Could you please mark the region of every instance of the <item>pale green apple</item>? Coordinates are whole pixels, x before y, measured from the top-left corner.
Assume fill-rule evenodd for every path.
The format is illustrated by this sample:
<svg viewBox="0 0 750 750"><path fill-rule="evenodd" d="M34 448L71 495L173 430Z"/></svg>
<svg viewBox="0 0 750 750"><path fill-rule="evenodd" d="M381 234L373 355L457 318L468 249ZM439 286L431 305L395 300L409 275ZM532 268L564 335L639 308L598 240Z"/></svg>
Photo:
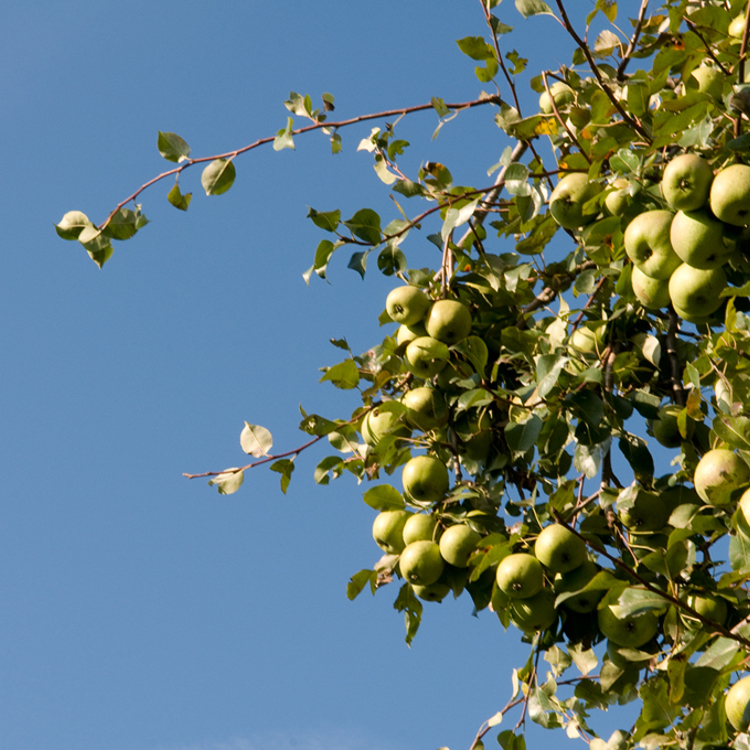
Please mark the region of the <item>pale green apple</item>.
<svg viewBox="0 0 750 750"><path fill-rule="evenodd" d="M687 599L687 605L700 615L720 625L724 625L728 615L728 609L727 602L724 598L707 593L691 593ZM703 622L690 614L681 610L680 613L683 620L687 625L693 629L697 629L707 627Z"/></svg>
<svg viewBox="0 0 750 750"><path fill-rule="evenodd" d="M449 585L440 581L438 581L428 586L425 586L416 584L412 584L412 588L417 597L425 601L430 601L439 602L443 600L451 590Z"/></svg>
<svg viewBox="0 0 750 750"><path fill-rule="evenodd" d="M604 204L608 211L614 216L622 216L632 201L632 197L629 190L630 184L628 181L622 178L614 180L604 200Z"/></svg>
<svg viewBox="0 0 750 750"><path fill-rule="evenodd" d="M399 559L399 567L402 577L413 585L430 586L438 581L443 572L445 564L441 555L438 544L433 541L422 540L413 542L407 545L401 553Z"/></svg>
<svg viewBox="0 0 750 750"><path fill-rule="evenodd" d="M538 593L542 588L544 580L544 574L542 564L532 555L525 553L514 553L502 559L496 570L496 581L499 588L510 597L516 599L528 598Z"/></svg>
<svg viewBox="0 0 750 750"><path fill-rule="evenodd" d="M732 685L726 695L725 706L726 716L733 728L739 732L747 732L750 727L750 676L747 676Z"/></svg>
<svg viewBox="0 0 750 750"><path fill-rule="evenodd" d="M691 438L694 431L694 423L692 419L688 418L686 422L687 431L687 435L684 439L680 432L678 422L678 418L682 411L682 407L672 404L660 408L657 418L650 421L649 425L654 436L660 444L668 448L676 448L680 447L683 441Z"/></svg>
<svg viewBox="0 0 750 750"><path fill-rule="evenodd" d="M558 110L569 104L572 104L575 100L575 94L572 88L567 84L560 81L556 81L549 86L549 94L546 90L539 96L539 107L541 112L545 114L553 114L552 99Z"/></svg>
<svg viewBox="0 0 750 750"><path fill-rule="evenodd" d="M750 222L750 166L742 164L734 164L720 171L713 180L710 192L710 208L719 220L734 226L747 226Z"/></svg>
<svg viewBox="0 0 750 750"><path fill-rule="evenodd" d="M396 437L407 437L410 431L403 421L402 415L380 407L376 407L365 415L362 424L361 432L363 440L367 445L376 446L386 435L393 435Z"/></svg>
<svg viewBox="0 0 750 750"><path fill-rule="evenodd" d="M569 173L560 180L550 196L549 203L549 210L556 222L565 229L577 229L593 220L598 212L584 213L584 205L601 191L602 187L599 183L590 181L586 173Z"/></svg>
<svg viewBox="0 0 750 750"><path fill-rule="evenodd" d="M430 307L431 302L422 289L411 285L394 288L386 297L386 310L388 314L394 321L407 326L413 326L424 319Z"/></svg>
<svg viewBox="0 0 750 750"><path fill-rule="evenodd" d="M599 325L594 329L584 326L580 326L571 333L568 340L568 346L575 351L582 354L598 354L602 352L604 348L605 325Z"/></svg>
<svg viewBox="0 0 750 750"><path fill-rule="evenodd" d="M616 644L623 647L634 648L639 648L647 643L657 634L659 627L658 617L650 610L638 615L622 616L614 610L612 605L605 605L598 610L598 622L601 633Z"/></svg>
<svg viewBox="0 0 750 750"><path fill-rule="evenodd" d="M542 529L535 542L534 549L535 556L543 565L554 573L567 573L580 566L587 558L587 548L585 542L573 532L561 524L553 523Z"/></svg>
<svg viewBox="0 0 750 750"><path fill-rule="evenodd" d="M713 216L706 208L688 212L680 211L674 216L670 229L670 241L675 252L683 262L697 269L708 270L724 264L732 250L724 241L724 224Z"/></svg>
<svg viewBox="0 0 750 750"><path fill-rule="evenodd" d="M668 279L681 262L671 245L670 236L670 229L673 217L672 213L665 210L657 209L642 213L635 217L626 228L624 235L624 243L627 254L636 266L646 275L655 279Z"/></svg>
<svg viewBox="0 0 750 750"><path fill-rule="evenodd" d="M693 479L695 489L701 499L708 504L721 506L730 503L735 492L750 484L750 468L740 456L728 449L719 448L710 450L700 459L696 468Z"/></svg>
<svg viewBox="0 0 750 750"><path fill-rule="evenodd" d="M555 608L555 594L550 588L542 588L539 592L530 597L522 599L517 598L512 601L510 607L510 620L514 626L526 633L536 632L549 629L555 622L557 618L557 612Z"/></svg>
<svg viewBox="0 0 750 750"><path fill-rule="evenodd" d="M689 153L677 156L668 163L664 170L661 185L662 194L670 206L676 210L693 211L705 206L709 199L709 195L713 178L713 172L710 165L701 157L695 154Z"/></svg>
<svg viewBox="0 0 750 750"><path fill-rule="evenodd" d="M373 523L372 531L373 537L378 546L389 554L399 554L405 548L406 544L403 537L403 530L406 522L413 514L403 510L393 510L380 512Z"/></svg>
<svg viewBox="0 0 750 750"><path fill-rule="evenodd" d="M703 64L692 71L691 77L696 82L698 91L709 94L716 99L722 99L724 82L726 77L720 69L711 65Z"/></svg>
<svg viewBox="0 0 750 750"><path fill-rule="evenodd" d="M581 565L566 573L558 573L554 579L554 587L557 595L569 593L574 594L563 601L563 605L574 612L583 613L593 612L604 594L604 590L599 590L582 591L600 571L599 565L586 558Z"/></svg>
<svg viewBox="0 0 750 750"><path fill-rule="evenodd" d="M427 336L427 332L422 321L411 326L400 325L396 333L396 341L398 346L406 345L417 338Z"/></svg>
<svg viewBox="0 0 750 750"><path fill-rule="evenodd" d="M476 549L477 543L482 539L482 535L465 524L456 524L446 528L439 540L440 552L446 562L458 568L464 568L468 566L469 558Z"/></svg>
<svg viewBox="0 0 750 750"><path fill-rule="evenodd" d="M409 516L405 523L402 534L405 544L409 544L415 541L425 540L430 541L438 541L439 535L439 528L437 519L435 516L423 513L414 513Z"/></svg>
<svg viewBox="0 0 750 750"><path fill-rule="evenodd" d="M734 19L729 23L728 32L729 36L739 40L743 37L745 26L745 14L744 12L732 18Z"/></svg>
<svg viewBox="0 0 750 750"><path fill-rule="evenodd" d="M450 355L447 344L429 336L423 336L415 339L409 343L406 349L405 357L411 371L418 377L425 379L429 379L444 369L448 362Z"/></svg>
<svg viewBox="0 0 750 750"><path fill-rule="evenodd" d="M670 302L669 289L669 279L653 279L642 272L637 266L632 265L631 283L632 289L635 296L644 307L650 310L659 310L668 306Z"/></svg>
<svg viewBox="0 0 750 750"><path fill-rule="evenodd" d="M469 309L463 304L456 300L438 300L432 306L426 320L426 329L429 336L451 346L466 338L471 333L472 319Z"/></svg>
<svg viewBox="0 0 750 750"><path fill-rule="evenodd" d="M439 390L425 387L419 387L408 391L402 396L401 401L406 407L406 419L414 427L423 431L428 431L443 426L447 423L449 414L445 398Z"/></svg>
<svg viewBox="0 0 750 750"><path fill-rule="evenodd" d="M669 511L658 494L640 490L633 501L629 503L618 503L618 515L622 524L631 532L635 533L649 531L655 531L663 529L669 519Z"/></svg>
<svg viewBox="0 0 750 750"><path fill-rule="evenodd" d="M701 322L704 317L709 316L719 308L723 301L721 294L727 286L727 278L723 268L719 267L707 270L697 269L683 262L673 273L669 281L669 291L671 300L676 312L682 317L690 322Z"/></svg>
<svg viewBox="0 0 750 750"><path fill-rule="evenodd" d="M404 466L402 472L402 482L404 490L413 500L424 503L432 503L442 499L448 490L450 482L448 470L443 462L435 456L429 455L421 455L410 459Z"/></svg>

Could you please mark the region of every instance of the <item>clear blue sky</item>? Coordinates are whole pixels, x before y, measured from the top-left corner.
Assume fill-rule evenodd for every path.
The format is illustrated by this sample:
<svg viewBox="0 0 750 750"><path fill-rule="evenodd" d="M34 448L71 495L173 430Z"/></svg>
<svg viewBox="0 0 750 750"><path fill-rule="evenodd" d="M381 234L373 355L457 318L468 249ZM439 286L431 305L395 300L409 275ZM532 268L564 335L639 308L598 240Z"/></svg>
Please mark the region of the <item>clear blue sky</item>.
<svg viewBox="0 0 750 750"><path fill-rule="evenodd" d="M372 124L343 131L344 153L334 158L323 134L299 138L296 152L259 150L237 160L238 181L226 196L205 198L195 169L180 184L195 195L187 215L167 205L165 183L141 196L150 224L99 271L78 244L58 240L52 226L67 210L80 209L97 222L141 183L168 167L156 150L157 130L179 132L199 157L235 148L283 128L287 94L333 92L340 118L442 98L448 101L473 99L482 88L454 39L484 33L480 3L467 0L294 3L248 1L5 2L0 13L3 250L0 277L0 425L0 748L11 750L340 750L467 748L478 725L506 702L511 690L510 669L524 660L516 634L505 633L489 611L474 619L469 596L426 608L422 628L411 650L405 646L403 618L392 609L395 587L349 602L344 594L348 577L380 557L369 533L374 514L361 500L362 489L349 477L326 489L314 485L311 471L324 452L301 456L288 496L280 494L278 476L262 469L248 474L241 492L222 498L202 480L188 481L181 473L225 468L243 462L238 440L244 419L271 428L278 451L300 444L298 405L334 417L351 412L352 398L319 381L319 368L340 358L328 339L345 337L361 352L383 337L376 321L392 283L373 268L364 282L336 255L326 282L301 280L322 235L305 217L309 206L349 214L368 205L390 220L397 215L366 154L355 149ZM508 143L487 110L463 114L431 142L435 113L419 114L398 131L413 144L404 162L412 170L428 159L448 164L460 184L487 185L487 171ZM497 12L520 32L508 44L539 65L554 67L569 59L569 44L549 17L523 21L509 0ZM437 263L434 248L414 233L404 247L412 267ZM530 733L531 745L567 739L538 731Z"/></svg>

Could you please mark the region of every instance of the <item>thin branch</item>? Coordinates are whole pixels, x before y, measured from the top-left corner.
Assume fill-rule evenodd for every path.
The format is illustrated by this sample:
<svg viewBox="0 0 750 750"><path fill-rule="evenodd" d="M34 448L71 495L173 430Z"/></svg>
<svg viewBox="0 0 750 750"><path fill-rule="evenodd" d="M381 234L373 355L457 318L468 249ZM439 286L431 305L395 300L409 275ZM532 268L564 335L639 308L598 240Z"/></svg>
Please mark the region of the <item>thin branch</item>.
<svg viewBox="0 0 750 750"><path fill-rule="evenodd" d="M629 44L617 69L617 76L618 80L623 80L625 70L630 60L632 55L636 48L637 43L642 27L649 0L642 0L641 6L632 37Z"/></svg>
<svg viewBox="0 0 750 750"><path fill-rule="evenodd" d="M542 74L543 85L550 101L554 116L566 131L582 155L590 165L592 162L588 154L585 152L577 138L565 120L560 114L558 110L548 84L546 70Z"/></svg>

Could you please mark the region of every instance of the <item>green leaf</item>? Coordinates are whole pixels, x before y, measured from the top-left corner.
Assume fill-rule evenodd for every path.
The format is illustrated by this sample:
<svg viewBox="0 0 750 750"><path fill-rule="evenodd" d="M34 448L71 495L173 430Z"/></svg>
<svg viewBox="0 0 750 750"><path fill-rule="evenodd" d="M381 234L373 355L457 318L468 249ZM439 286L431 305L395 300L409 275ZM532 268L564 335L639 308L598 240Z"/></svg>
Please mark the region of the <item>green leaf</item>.
<svg viewBox="0 0 750 750"><path fill-rule="evenodd" d="M329 232L335 232L340 222L341 215L341 211L337 210L326 212L319 212L312 208L310 208L307 215L317 227Z"/></svg>
<svg viewBox="0 0 750 750"><path fill-rule="evenodd" d="M354 600L369 582L373 594L375 593L377 581L377 575L376 571L368 569L363 569L351 577L350 581L347 585L347 596L349 600Z"/></svg>
<svg viewBox="0 0 750 750"><path fill-rule="evenodd" d="M491 45L489 45L483 37L475 36L469 36L456 41L460 50L472 59L479 61L493 59L495 54Z"/></svg>
<svg viewBox="0 0 750 750"><path fill-rule="evenodd" d="M220 494L229 495L237 491L244 481L244 471L237 469L228 469L208 481L209 486L215 486Z"/></svg>
<svg viewBox="0 0 750 750"><path fill-rule="evenodd" d="M214 195L220 195L228 191L233 185L236 175L236 171L232 161L225 159L216 159L209 164L203 171L201 178L201 182L207 196Z"/></svg>
<svg viewBox="0 0 750 750"><path fill-rule="evenodd" d="M450 110L446 106L444 100L441 98L436 97L432 97L431 102L432 106L436 111L439 117L444 117L450 113Z"/></svg>
<svg viewBox="0 0 750 750"><path fill-rule="evenodd" d="M389 241L379 253L377 262L379 270L386 276L392 276L396 274L405 272L407 268L407 262L404 253L394 244Z"/></svg>
<svg viewBox="0 0 750 750"><path fill-rule="evenodd" d="M367 258L369 251L357 252L353 253L347 266L349 268L358 272L363 280L364 278L366 270Z"/></svg>
<svg viewBox="0 0 750 750"><path fill-rule="evenodd" d="M350 230L354 236L370 244L376 245L381 242L381 226L380 217L374 210L367 208L363 208L358 211L348 220L343 222Z"/></svg>
<svg viewBox="0 0 750 750"><path fill-rule="evenodd" d="M178 135L174 133L158 131L157 145L159 152L163 158L171 162L175 162L179 163L187 160L190 154L190 148L186 141Z"/></svg>
<svg viewBox="0 0 750 750"><path fill-rule="evenodd" d="M547 14L556 17L549 6L541 0L515 0L516 9L526 18L540 14Z"/></svg>
<svg viewBox="0 0 750 750"><path fill-rule="evenodd" d="M338 388L346 390L355 388L359 382L359 370L354 360L348 359L329 368L319 382L330 381Z"/></svg>
<svg viewBox="0 0 750 750"><path fill-rule="evenodd" d="M386 484L378 485L366 491L363 496L364 502L369 506L379 511L402 510L405 508L405 503L401 494L392 485Z"/></svg>
<svg viewBox="0 0 750 750"><path fill-rule="evenodd" d="M295 149L292 133L293 125L293 120L290 116L287 120L287 124L286 127L278 131L273 143L273 149L277 152L286 148Z"/></svg>
<svg viewBox="0 0 750 750"><path fill-rule="evenodd" d="M453 350L465 356L469 361L477 374L483 377L487 364L489 355L487 346L483 339L477 336L470 336L453 346Z"/></svg>
<svg viewBox="0 0 750 750"><path fill-rule="evenodd" d="M401 588L394 604L394 608L399 611L403 611L405 615L406 635L406 642L410 645L418 630L421 620L421 616L423 609L423 605L416 596L410 584L405 583Z"/></svg>
<svg viewBox="0 0 750 750"><path fill-rule="evenodd" d="M59 224L55 225L55 230L59 237L66 240L77 240L84 228L94 226L85 214L79 211L68 211L62 218Z"/></svg>
<svg viewBox="0 0 750 750"><path fill-rule="evenodd" d="M531 415L524 423L511 423L507 424L504 431L507 444L511 450L519 452L525 452L534 446L543 426L542 419L535 415Z"/></svg>
<svg viewBox="0 0 750 750"><path fill-rule="evenodd" d="M536 373L537 377L537 385L539 396L543 398L547 396L556 385L560 373L568 361L568 357L561 354L550 354L540 356L537 361Z"/></svg>
<svg viewBox="0 0 750 750"><path fill-rule="evenodd" d="M245 426L242 431L240 437L241 446L244 452L255 457L267 457L273 444L273 439L270 431L263 427L245 422Z"/></svg>
<svg viewBox="0 0 750 750"><path fill-rule="evenodd" d="M179 209L185 211L188 209L192 198L192 193L182 194L180 190L178 182L175 182L175 184L168 193L167 197L170 204Z"/></svg>
<svg viewBox="0 0 750 750"><path fill-rule="evenodd" d="M746 417L733 417L726 415L718 415L713 421L713 428L719 438L727 443L734 448L742 450L750 450L750 419Z"/></svg>
<svg viewBox="0 0 750 750"><path fill-rule="evenodd" d="M96 227L92 225L83 228L78 237L78 241L82 244L93 261L102 269L104 263L113 255L113 250L109 238L103 234L103 232Z"/></svg>
<svg viewBox="0 0 750 750"><path fill-rule="evenodd" d="M135 211L129 209L121 208L112 217L103 229L105 235L117 240L126 240L134 236L141 227L148 223L147 219L141 214L139 210Z"/></svg>
<svg viewBox="0 0 750 750"><path fill-rule="evenodd" d="M294 471L295 465L293 459L280 459L271 464L269 468L273 471L280 473L282 475L280 480L282 493L286 494L289 483L291 479L292 472Z"/></svg>
<svg viewBox="0 0 750 750"><path fill-rule="evenodd" d="M322 240L317 247L315 254L314 263L312 268L320 278L327 278L325 276L328 263L330 258L337 246L328 240Z"/></svg>
<svg viewBox="0 0 750 750"><path fill-rule="evenodd" d="M625 589L618 599L617 612L618 617L624 618L636 615L636 616L649 611L655 611L661 613L667 610L668 604L666 599L658 594L643 588L634 587L630 587Z"/></svg>

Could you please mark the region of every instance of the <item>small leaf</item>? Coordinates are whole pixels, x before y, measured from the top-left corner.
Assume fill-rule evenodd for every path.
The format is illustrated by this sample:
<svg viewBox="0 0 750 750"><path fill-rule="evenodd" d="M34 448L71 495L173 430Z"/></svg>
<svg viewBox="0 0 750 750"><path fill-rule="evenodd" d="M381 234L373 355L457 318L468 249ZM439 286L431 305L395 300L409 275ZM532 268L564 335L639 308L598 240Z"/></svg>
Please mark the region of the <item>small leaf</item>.
<svg viewBox="0 0 750 750"><path fill-rule="evenodd" d="M59 224L54 225L57 233L62 239L69 240L78 240L79 236L84 228L93 226L92 223L85 214L79 211L68 211L62 218Z"/></svg>
<svg viewBox="0 0 750 750"><path fill-rule="evenodd" d="M541 0L515 0L516 9L526 18L528 18L534 15L543 14L551 15L555 17L550 7L546 3Z"/></svg>
<svg viewBox="0 0 750 750"><path fill-rule="evenodd" d="M219 195L228 191L233 185L236 175L236 171L232 161L225 159L216 159L209 164L203 171L201 178L202 185L207 195Z"/></svg>
<svg viewBox="0 0 750 750"><path fill-rule="evenodd" d="M371 507L379 511L398 510L403 510L405 506L404 500L401 494L392 485L386 484L382 484L374 487L365 492L363 496L364 502Z"/></svg>
<svg viewBox="0 0 750 750"><path fill-rule="evenodd" d="M367 208L363 208L358 211L348 220L343 222L350 230L354 236L368 243L375 245L379 244L381 240L381 222L380 217L374 210Z"/></svg>
<svg viewBox="0 0 750 750"><path fill-rule="evenodd" d="M349 600L354 600L369 582L374 594L377 581L377 575L376 571L368 569L363 569L352 576L347 586L347 596Z"/></svg>
<svg viewBox="0 0 750 750"><path fill-rule="evenodd" d="M229 495L237 491L244 481L244 471L235 468L228 469L208 481L209 486L216 486L219 494Z"/></svg>
<svg viewBox="0 0 750 750"><path fill-rule="evenodd" d="M341 210L336 210L328 212L319 212L310 207L307 217L311 219L316 226L328 232L335 232L340 222L341 216Z"/></svg>
<svg viewBox="0 0 750 750"><path fill-rule="evenodd" d="M473 60L482 61L494 58L494 49L487 43L483 37L475 36L469 36L456 41L459 47L462 52Z"/></svg>
<svg viewBox="0 0 750 750"><path fill-rule="evenodd" d="M290 482L292 473L295 467L293 459L280 459L271 464L269 468L273 471L280 473L282 475L280 480L282 493L286 494L289 483Z"/></svg>
<svg viewBox="0 0 750 750"><path fill-rule="evenodd" d="M273 444L273 439L270 431L263 427L245 422L245 426L241 433L240 440L241 446L245 453L258 457L262 457L267 456Z"/></svg>
<svg viewBox="0 0 750 750"><path fill-rule="evenodd" d="M293 119L289 116L286 127L278 131L273 143L273 150L278 151L288 148L294 150L295 148L292 135Z"/></svg>
<svg viewBox="0 0 750 750"><path fill-rule="evenodd" d="M319 382L330 381L338 388L343 389L353 389L359 384L359 370L354 360L348 359L329 368Z"/></svg>
<svg viewBox="0 0 750 750"><path fill-rule="evenodd" d="M349 268L356 271L364 279L366 270L367 258L369 251L364 252L357 252L353 253L347 266Z"/></svg>
<svg viewBox="0 0 750 750"><path fill-rule="evenodd" d="M167 196L169 203L180 210L187 211L188 208L192 199L192 193L182 194L180 190L178 182L175 182L175 184L169 192Z"/></svg>
<svg viewBox="0 0 750 750"><path fill-rule="evenodd" d="M159 131L157 145L161 156L165 159L172 162L182 162L188 159L190 152L190 148L186 141L178 135L173 133Z"/></svg>

